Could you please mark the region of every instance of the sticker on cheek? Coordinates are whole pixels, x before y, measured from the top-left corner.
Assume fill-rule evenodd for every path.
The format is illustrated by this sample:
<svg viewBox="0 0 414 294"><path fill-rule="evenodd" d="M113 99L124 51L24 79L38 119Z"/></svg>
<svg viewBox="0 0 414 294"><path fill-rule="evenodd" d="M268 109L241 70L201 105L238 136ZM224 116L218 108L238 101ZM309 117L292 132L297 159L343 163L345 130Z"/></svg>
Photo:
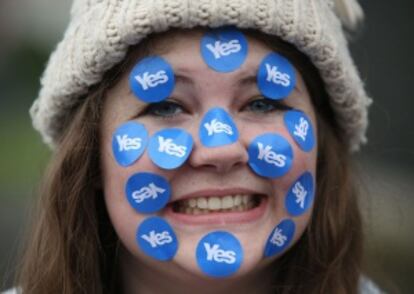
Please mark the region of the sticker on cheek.
<svg viewBox="0 0 414 294"><path fill-rule="evenodd" d="M233 120L229 114L225 110L221 108L213 108L207 112L201 122L199 130L200 140L203 145L209 147L215 147L224 145L231 144L237 141L239 134L236 126Z"/></svg>
<svg viewBox="0 0 414 294"><path fill-rule="evenodd" d="M291 92L295 86L296 80L294 68L288 60L282 56L276 53L270 53L263 59L259 67L257 75L257 84L259 89L264 96L268 98L276 100L286 98Z"/></svg>
<svg viewBox="0 0 414 294"><path fill-rule="evenodd" d="M128 122L123 124L115 130L112 140L112 148L113 154L117 162L122 166L128 166L135 162L143 153L147 144L148 140L148 133L146 129L142 124L134 122Z"/></svg>
<svg viewBox="0 0 414 294"><path fill-rule="evenodd" d="M143 59L134 67L129 77L129 81L131 89L135 96L146 103L159 102L170 96L174 88L175 84L174 71L167 61L160 57L152 56Z"/></svg>
<svg viewBox="0 0 414 294"><path fill-rule="evenodd" d="M311 151L314 146L315 142L313 128L309 118L302 112L300 111L291 110L286 112L284 116L284 121L287 129L294 140L303 151L307 152Z"/></svg>
<svg viewBox="0 0 414 294"><path fill-rule="evenodd" d="M280 253L287 248L287 247L291 242L295 232L295 223L289 219L285 219L278 224L274 229L267 240L264 252L264 256L267 257L273 256Z"/></svg>
<svg viewBox="0 0 414 294"><path fill-rule="evenodd" d="M149 256L157 260L164 261L171 260L175 255L177 251L178 247L178 243L177 238L171 226L163 219L159 217L151 217L144 220L140 225L137 230L136 235L136 240L138 245L143 252Z"/></svg>
<svg viewBox="0 0 414 294"><path fill-rule="evenodd" d="M293 159L293 153L292 148L287 140L283 137L277 134L270 133L266 133L255 138L249 146L248 148L249 160L249 165L256 174L268 178L277 178L283 176L290 170Z"/></svg>
<svg viewBox="0 0 414 294"><path fill-rule="evenodd" d="M133 174L126 183L125 192L128 200L131 206L139 213L152 213L160 210L168 203L171 191L169 183L164 177L155 174L144 172Z"/></svg>
<svg viewBox="0 0 414 294"><path fill-rule="evenodd" d="M196 249L196 257L197 263L202 272L211 277L227 277L235 273L240 267L243 261L243 251L240 243L237 238L228 232L220 231L215 231L206 235L200 240Z"/></svg>
<svg viewBox="0 0 414 294"><path fill-rule="evenodd" d="M166 169L172 169L180 167L186 161L190 154L192 150L193 144L193 140L191 135L187 132L182 129L174 128L170 128L168 129L164 129L154 134L150 139L148 148L149 156L154 163L161 168Z"/></svg>
<svg viewBox="0 0 414 294"><path fill-rule="evenodd" d="M218 72L230 72L239 68L244 62L248 53L248 43L243 33L234 27L223 27L221 28L209 30L203 37L201 41L201 55L208 66Z"/></svg>
<svg viewBox="0 0 414 294"><path fill-rule="evenodd" d="M314 195L314 191L313 178L310 172L306 172L298 178L290 188L288 192L286 197L285 204L287 211L293 216L298 216L302 214L308 210L311 205L313 201Z"/></svg>

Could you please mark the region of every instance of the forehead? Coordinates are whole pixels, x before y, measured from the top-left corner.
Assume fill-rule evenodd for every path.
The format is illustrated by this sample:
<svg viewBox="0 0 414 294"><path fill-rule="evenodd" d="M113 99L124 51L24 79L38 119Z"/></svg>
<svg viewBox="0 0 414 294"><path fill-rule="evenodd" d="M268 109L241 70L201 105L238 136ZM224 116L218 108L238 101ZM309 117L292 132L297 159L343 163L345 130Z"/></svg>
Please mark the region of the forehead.
<svg viewBox="0 0 414 294"><path fill-rule="evenodd" d="M213 73L217 74L218 72L210 69L203 59L201 52L201 40L208 29L196 28L198 29L181 30L183 29L172 30L159 34L153 35L143 42L144 50L137 50L134 60L130 66L131 69L144 55L159 55L164 57L173 65L175 73L185 73L190 67L192 72L209 70ZM228 75L234 73L241 75L246 74L255 73L250 67L254 65L267 53L273 51L262 42L252 36L252 33L244 34L248 42L248 53L246 61L241 67L234 71L223 73L223 75Z"/></svg>

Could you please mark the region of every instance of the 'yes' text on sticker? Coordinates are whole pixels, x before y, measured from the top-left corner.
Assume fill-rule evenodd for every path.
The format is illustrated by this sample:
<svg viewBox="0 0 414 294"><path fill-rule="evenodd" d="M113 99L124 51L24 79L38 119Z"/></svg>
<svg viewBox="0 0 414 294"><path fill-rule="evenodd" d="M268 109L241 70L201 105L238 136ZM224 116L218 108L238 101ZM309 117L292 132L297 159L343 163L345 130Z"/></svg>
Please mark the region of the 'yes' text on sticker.
<svg viewBox="0 0 414 294"><path fill-rule="evenodd" d="M161 136L158 136L159 147L158 150L160 152L166 153L173 156L180 157L180 158L185 156L187 150L187 146L179 145L175 144L171 138L165 138Z"/></svg>
<svg viewBox="0 0 414 294"><path fill-rule="evenodd" d="M206 129L208 133L208 136L212 136L213 134L224 133L228 134L229 135L233 135L233 131L230 125L226 124L221 122L216 119L214 119L209 123L205 123L204 126Z"/></svg>
<svg viewBox="0 0 414 294"><path fill-rule="evenodd" d="M207 260L216 262L221 263L223 262L229 264L234 264L236 260L236 254L234 251L230 250L226 250L220 249L220 245L215 243L212 247L210 243L208 243L204 242L204 246L207 253Z"/></svg>
<svg viewBox="0 0 414 294"><path fill-rule="evenodd" d="M263 144L259 142L257 144L259 149L258 160L263 160L268 163L274 165L278 167L283 167L286 165L286 161L287 157L286 156L281 154L277 154L276 152L272 151L272 146L267 145L265 148Z"/></svg>
<svg viewBox="0 0 414 294"><path fill-rule="evenodd" d="M146 199L153 198L151 199L156 199L158 196L166 191L167 190L160 187L157 187L154 183L150 183L147 187L144 187L139 190L132 193L132 197L137 203L141 203L142 202Z"/></svg>
<svg viewBox="0 0 414 294"><path fill-rule="evenodd" d="M241 49L241 45L238 40L235 39L228 42L215 41L214 46L212 44L208 44L206 45L207 49L211 51L213 54L215 59L219 59L223 57L223 56L227 56L233 53L238 53Z"/></svg>
<svg viewBox="0 0 414 294"><path fill-rule="evenodd" d="M168 76L164 70L161 70L154 74L150 74L149 72L146 72L142 75L138 75L134 76L135 80L139 83L144 91L148 90L149 88L153 88L161 84L168 82Z"/></svg>
<svg viewBox="0 0 414 294"><path fill-rule="evenodd" d="M141 235L141 238L148 242L152 248L156 248L158 246L162 246L162 245L171 243L173 240L173 239L168 231L164 231L160 233L156 233L153 229L148 235L145 234Z"/></svg>
<svg viewBox="0 0 414 294"><path fill-rule="evenodd" d="M116 137L119 147L119 152L127 151L132 150L136 150L140 148L141 148L142 144L141 145L142 139L140 138L129 138L127 134L126 134L122 136L118 135Z"/></svg>
<svg viewBox="0 0 414 294"><path fill-rule="evenodd" d="M277 66L273 66L267 63L264 65L266 66L267 74L267 79L265 79L269 82L286 87L290 86L290 76L287 74L280 71L278 71L278 67Z"/></svg>

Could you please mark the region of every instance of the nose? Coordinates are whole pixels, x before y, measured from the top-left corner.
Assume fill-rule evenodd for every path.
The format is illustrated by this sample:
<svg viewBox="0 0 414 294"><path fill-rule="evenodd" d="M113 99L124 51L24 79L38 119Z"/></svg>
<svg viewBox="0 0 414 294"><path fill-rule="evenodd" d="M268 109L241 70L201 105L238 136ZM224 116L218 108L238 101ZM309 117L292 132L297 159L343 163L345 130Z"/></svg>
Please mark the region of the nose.
<svg viewBox="0 0 414 294"><path fill-rule="evenodd" d="M248 162L248 155L247 150L240 140L239 140L231 144L214 147L207 147L203 145L199 142L195 142L194 147L189 159L189 163L192 167L197 168L202 168L209 169L218 173L225 173L229 172L233 169L242 166Z"/></svg>

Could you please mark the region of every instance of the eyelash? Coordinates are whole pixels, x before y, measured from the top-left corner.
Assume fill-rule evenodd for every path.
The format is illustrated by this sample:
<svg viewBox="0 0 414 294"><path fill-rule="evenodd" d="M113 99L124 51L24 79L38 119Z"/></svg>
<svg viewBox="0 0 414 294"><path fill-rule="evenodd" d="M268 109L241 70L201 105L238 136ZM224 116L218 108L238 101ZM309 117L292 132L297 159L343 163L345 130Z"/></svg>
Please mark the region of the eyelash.
<svg viewBox="0 0 414 294"><path fill-rule="evenodd" d="M156 103L152 103L147 106L141 115L149 115L161 118L171 118L176 116L182 113L187 113L186 109L178 103L170 100L158 102ZM253 106L253 103L261 102L263 106L271 107L271 109L259 110L258 112L262 114L265 113L269 113L277 111L285 111L293 109L293 108L287 105L283 102L279 100L274 100L262 97L256 97L256 98L248 102L247 105L242 108L242 110L247 110ZM171 110L171 107L176 107L174 113L163 114L159 111L167 110ZM178 113L176 112L179 107L181 109ZM169 107L170 109L166 108Z"/></svg>
<svg viewBox="0 0 414 294"><path fill-rule="evenodd" d="M269 113L279 111L287 111L293 109L293 108L285 104L285 102L278 100L269 99L261 96L260 96L248 102L248 104L243 108L252 107L253 103L256 103L261 102L263 106L264 105L268 107L272 107L269 109L258 111L261 113Z"/></svg>

